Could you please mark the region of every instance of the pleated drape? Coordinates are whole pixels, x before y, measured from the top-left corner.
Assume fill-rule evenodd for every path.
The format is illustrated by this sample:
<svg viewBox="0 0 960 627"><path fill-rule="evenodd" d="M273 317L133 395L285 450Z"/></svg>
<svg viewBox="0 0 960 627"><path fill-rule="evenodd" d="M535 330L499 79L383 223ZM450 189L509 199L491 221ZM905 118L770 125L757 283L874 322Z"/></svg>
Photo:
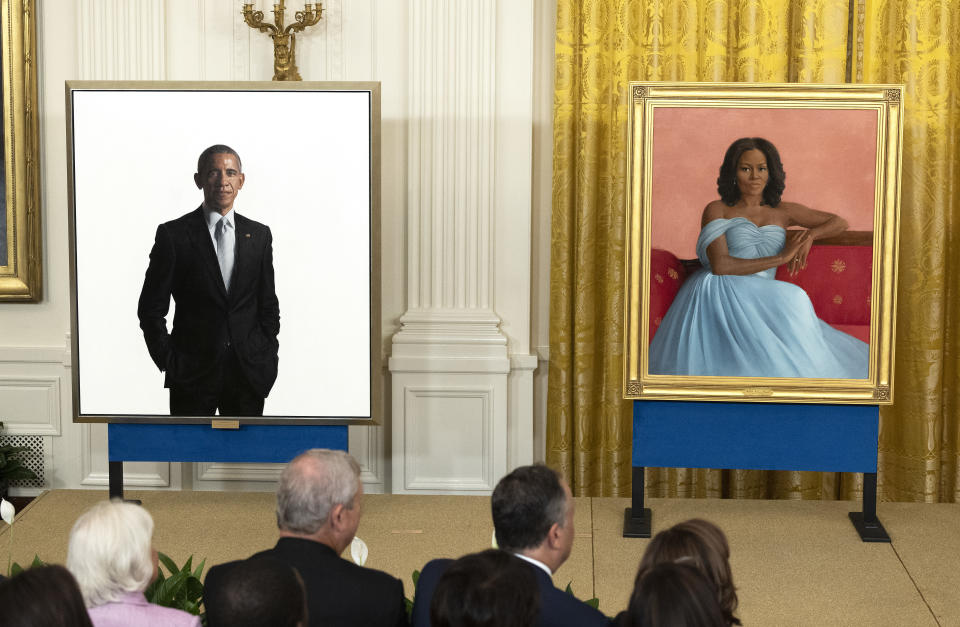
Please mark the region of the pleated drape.
<svg viewBox="0 0 960 627"><path fill-rule="evenodd" d="M621 399L626 128L628 112L627 82L637 80L839 83L848 80L907 83L902 241L896 383L897 406L882 414L880 483L888 498L955 500L958 483L956 397L958 309L949 303L951 266L956 264L956 245L951 249L950 225L958 207L957 122L958 101L957 36L956 4L953 0L882 2L878 0L674 0L670 1L558 0L556 42L550 348L546 461L564 472L577 495L629 495L630 478L631 404ZM665 469L648 471L648 492L654 496L692 496L849 498L860 492L858 477L833 473ZM938 242L937 251L921 250L932 242ZM932 299L936 305L919 312Z"/></svg>
<svg viewBox="0 0 960 627"><path fill-rule="evenodd" d="M883 494L891 500L956 502L960 496L958 445L960 436L960 277L960 136L960 3L955 0L858 0L856 19L864 25L856 80L864 82L888 82L905 84L903 175L902 186L895 385L895 405L881 410L880 456L880 483Z"/></svg>

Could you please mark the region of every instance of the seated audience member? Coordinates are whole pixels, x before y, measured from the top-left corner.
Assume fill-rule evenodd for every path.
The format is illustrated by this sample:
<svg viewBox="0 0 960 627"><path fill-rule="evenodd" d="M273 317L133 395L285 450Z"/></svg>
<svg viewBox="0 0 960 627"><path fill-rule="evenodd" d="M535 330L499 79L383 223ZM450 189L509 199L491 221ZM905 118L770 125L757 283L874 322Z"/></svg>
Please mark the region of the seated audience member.
<svg viewBox="0 0 960 627"><path fill-rule="evenodd" d="M100 502L82 514L71 529L68 548L67 567L76 579L95 627L128 627L160 625L175 627L200 627L200 617L179 610L148 603L143 593L157 575L157 552L152 548L153 518L143 507L115 500Z"/></svg>
<svg viewBox="0 0 960 627"><path fill-rule="evenodd" d="M657 533L645 550L638 569L637 580L647 570L660 563L685 561L700 570L711 584L724 617L726 625L741 625L740 620L734 616L738 604L738 600L729 563L730 550L726 537L722 530L712 523L701 519L692 519L677 524L670 528Z"/></svg>
<svg viewBox="0 0 960 627"><path fill-rule="evenodd" d="M431 627L534 627L539 611L539 594L537 581L533 572L522 560L504 551L491 549L483 552L464 556L451 563L437 582L430 608Z"/></svg>
<svg viewBox="0 0 960 627"><path fill-rule="evenodd" d="M722 627L727 624L723 616L712 587L704 574L695 567L684 563L663 562L653 566L638 577L624 621L620 623L626 627Z"/></svg>
<svg viewBox="0 0 960 627"><path fill-rule="evenodd" d="M558 473L543 464L517 468L498 483L491 498L492 516L498 547L519 557L536 576L540 594L540 611L536 625L543 627L586 627L609 624L607 618L601 613L554 586L552 576L570 555L575 535L574 522L574 503L569 486ZM424 567L418 583L412 618L413 627L429 627L431 601L438 581L452 561L440 559L431 561Z"/></svg>
<svg viewBox="0 0 960 627"><path fill-rule="evenodd" d="M81 593L73 577L66 568L58 565L30 568L14 577L0 582L0 623L5 627L92 627Z"/></svg>
<svg viewBox="0 0 960 627"><path fill-rule="evenodd" d="M261 558L232 563L231 567L217 569L215 585L207 587L204 599L208 627L307 627L306 596L303 583L296 571L290 566L273 558ZM208 584L212 581L208 575Z"/></svg>
<svg viewBox="0 0 960 627"><path fill-rule="evenodd" d="M252 556L250 561L266 555L296 568L306 589L309 623L313 627L327 626L390 627L407 625L402 582L386 573L356 565L339 557L355 536L361 515L362 485L359 478L360 469L355 460L345 452L322 449L312 449L296 457L282 473L277 492L277 519L280 537L275 547ZM206 579L207 595L221 595L221 569L233 568L237 561L212 568Z"/></svg>

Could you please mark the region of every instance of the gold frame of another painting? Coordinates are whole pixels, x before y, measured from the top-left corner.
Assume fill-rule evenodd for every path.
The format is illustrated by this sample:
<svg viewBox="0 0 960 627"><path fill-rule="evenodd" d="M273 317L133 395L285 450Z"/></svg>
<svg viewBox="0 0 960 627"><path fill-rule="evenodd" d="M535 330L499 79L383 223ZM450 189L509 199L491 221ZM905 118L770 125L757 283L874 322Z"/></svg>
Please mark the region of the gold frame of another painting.
<svg viewBox="0 0 960 627"><path fill-rule="evenodd" d="M40 186L39 134L34 0L1 0L0 5L0 27L2 31L2 61L3 129L4 205L2 209L5 219L3 233L5 254L0 261L0 302L38 302L42 295L42 247Z"/></svg>
<svg viewBox="0 0 960 627"><path fill-rule="evenodd" d="M624 362L623 393L626 399L883 405L893 403L893 379L901 162L903 85L827 85L724 83L669 83L635 82L630 84L626 186ZM862 119L872 120L859 131L861 171L852 173L866 186L861 216L869 223L869 198L872 193L872 229L846 233L835 240L817 240L818 244L849 244L858 235L862 245L872 245L871 285L868 296L869 328L862 332L869 342L867 378L807 378L787 376L726 376L722 366L709 365L717 374L651 374L649 347L659 319L651 320L652 258L655 214L661 216L658 224L664 224L665 205L654 192L656 175L665 170L653 160L672 145L674 152L686 151L687 160L677 162L682 170L701 159L696 147L684 142L678 149L679 128L690 138L691 126L683 124L684 116L698 115L696 128L711 145L727 145L738 137L760 136L747 123L733 136L719 124L711 124L712 117L725 120L740 114L771 120L804 120L785 127L800 129L812 119L835 125L839 116L858 111L871 112ZM704 155L712 168L720 164L722 153ZM654 119L659 113L661 122L654 137ZM696 268L697 260L689 260L684 267ZM690 208L699 216L704 204ZM798 141L811 141L798 131Z"/></svg>

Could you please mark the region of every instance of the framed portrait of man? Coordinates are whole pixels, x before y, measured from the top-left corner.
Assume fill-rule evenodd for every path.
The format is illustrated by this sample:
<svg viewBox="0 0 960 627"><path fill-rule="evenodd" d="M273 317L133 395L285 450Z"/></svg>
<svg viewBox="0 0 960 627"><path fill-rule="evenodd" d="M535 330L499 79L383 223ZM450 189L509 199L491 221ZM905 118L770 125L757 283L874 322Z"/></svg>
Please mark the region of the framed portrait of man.
<svg viewBox="0 0 960 627"><path fill-rule="evenodd" d="M2 167L0 171L0 204L0 301L39 301L42 296L42 270L39 138L34 0L0 0L0 46L2 50L0 69L3 120Z"/></svg>
<svg viewBox="0 0 960 627"><path fill-rule="evenodd" d="M212 83L75 81L66 83L70 208L74 416L77 421L197 423L223 418L253 424L372 424L381 419L381 378L379 250L379 83Z"/></svg>
<svg viewBox="0 0 960 627"><path fill-rule="evenodd" d="M900 162L902 87L893 85L856 85L633 83L631 91L628 161L624 397L641 399L891 404L892 400Z"/></svg>

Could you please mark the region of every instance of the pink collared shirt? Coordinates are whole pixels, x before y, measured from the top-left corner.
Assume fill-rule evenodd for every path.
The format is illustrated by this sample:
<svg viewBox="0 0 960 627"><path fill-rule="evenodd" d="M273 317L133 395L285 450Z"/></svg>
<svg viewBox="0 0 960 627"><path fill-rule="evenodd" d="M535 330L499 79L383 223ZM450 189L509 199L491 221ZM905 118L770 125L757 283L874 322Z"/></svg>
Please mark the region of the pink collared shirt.
<svg viewBox="0 0 960 627"><path fill-rule="evenodd" d="M201 623L199 617L180 610L160 606L148 602L142 592L131 592L123 595L116 601L107 603L87 610L94 627L200 627Z"/></svg>

